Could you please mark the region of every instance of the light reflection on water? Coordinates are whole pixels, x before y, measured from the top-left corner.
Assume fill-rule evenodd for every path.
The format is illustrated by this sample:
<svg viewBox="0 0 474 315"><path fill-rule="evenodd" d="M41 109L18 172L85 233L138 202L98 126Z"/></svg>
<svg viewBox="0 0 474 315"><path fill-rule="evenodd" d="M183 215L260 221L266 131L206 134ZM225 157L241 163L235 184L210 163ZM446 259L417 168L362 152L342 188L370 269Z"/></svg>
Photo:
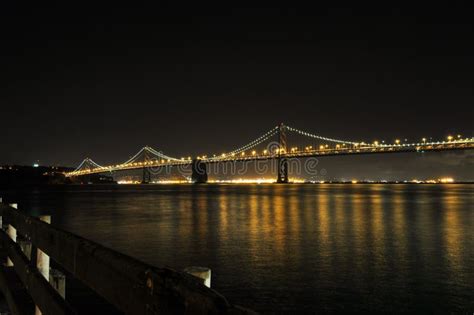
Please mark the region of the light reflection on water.
<svg viewBox="0 0 474 315"><path fill-rule="evenodd" d="M397 312L473 312L474 308L474 193L471 185L291 185L218 185L58 187L12 197L20 201L20 207L33 213L48 212L53 213L53 224L158 266L166 265L178 269L191 265L209 266L213 272L212 286L234 302L264 312L354 312L358 311Z"/></svg>

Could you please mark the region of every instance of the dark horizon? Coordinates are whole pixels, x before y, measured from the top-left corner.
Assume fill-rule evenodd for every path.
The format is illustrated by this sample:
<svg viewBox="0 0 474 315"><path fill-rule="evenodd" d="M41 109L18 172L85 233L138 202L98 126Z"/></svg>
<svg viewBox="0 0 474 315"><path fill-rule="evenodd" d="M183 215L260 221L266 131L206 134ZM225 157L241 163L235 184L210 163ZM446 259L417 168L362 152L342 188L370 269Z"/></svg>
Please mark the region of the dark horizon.
<svg viewBox="0 0 474 315"><path fill-rule="evenodd" d="M461 6L425 7L369 7L245 8L161 5L142 7L131 7L119 4L114 7L79 8L66 5L35 6L7 3L0 10L3 44L0 64L2 68L0 102L1 131L4 137L0 151L0 164L34 164L74 166L87 156L102 164L121 163L146 144L173 156L192 156L222 152L241 146L281 122L324 136L356 141L393 140L400 137L418 142L423 136L443 140L448 134L473 137L474 96L472 92L474 63L473 25L469 10ZM452 176L460 180L474 179L473 155L467 151L426 155L326 158L321 161L333 176L377 177L386 176L402 179L427 176Z"/></svg>

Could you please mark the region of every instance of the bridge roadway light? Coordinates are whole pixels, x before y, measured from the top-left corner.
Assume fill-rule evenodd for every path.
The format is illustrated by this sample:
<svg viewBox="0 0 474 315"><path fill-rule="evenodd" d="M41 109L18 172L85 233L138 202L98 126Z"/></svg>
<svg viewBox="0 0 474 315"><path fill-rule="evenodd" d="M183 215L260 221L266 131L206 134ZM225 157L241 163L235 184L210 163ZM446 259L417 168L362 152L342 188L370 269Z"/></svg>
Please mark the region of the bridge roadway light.
<svg viewBox="0 0 474 315"><path fill-rule="evenodd" d="M254 151L256 150L252 151L252 155L256 155L256 151Z"/></svg>
<svg viewBox="0 0 474 315"><path fill-rule="evenodd" d="M447 137L448 141L452 141L453 137L450 135Z"/></svg>
<svg viewBox="0 0 474 315"><path fill-rule="evenodd" d="M427 138L426 140L426 138L422 138L423 143L426 143Z"/></svg>

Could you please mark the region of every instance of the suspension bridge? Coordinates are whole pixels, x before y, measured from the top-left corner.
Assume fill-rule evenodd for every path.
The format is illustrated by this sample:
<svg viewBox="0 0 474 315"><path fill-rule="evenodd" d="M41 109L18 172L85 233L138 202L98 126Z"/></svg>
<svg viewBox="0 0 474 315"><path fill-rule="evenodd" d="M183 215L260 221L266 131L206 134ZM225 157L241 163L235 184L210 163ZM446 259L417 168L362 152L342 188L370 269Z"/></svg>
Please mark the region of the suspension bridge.
<svg viewBox="0 0 474 315"><path fill-rule="evenodd" d="M267 160L276 160L278 164L276 183L288 183L288 158L301 158L346 155L377 154L457 150L465 150L474 149L474 138L464 138L459 135L455 137L449 136L446 140L440 141L424 138L419 142L408 142L397 139L392 143L378 142L350 141L325 137L288 126L283 123L276 126L252 141L233 150L218 154L197 156L197 157L178 158L169 156L148 146L143 147L133 156L123 163L105 166L100 165L89 158L84 159L74 171L64 173L68 177L72 177L129 170L143 169L143 183L150 182L150 169L163 167L184 166L192 166L192 181L198 183L207 182L207 165L213 163ZM288 140L292 135L304 139L296 145Z"/></svg>

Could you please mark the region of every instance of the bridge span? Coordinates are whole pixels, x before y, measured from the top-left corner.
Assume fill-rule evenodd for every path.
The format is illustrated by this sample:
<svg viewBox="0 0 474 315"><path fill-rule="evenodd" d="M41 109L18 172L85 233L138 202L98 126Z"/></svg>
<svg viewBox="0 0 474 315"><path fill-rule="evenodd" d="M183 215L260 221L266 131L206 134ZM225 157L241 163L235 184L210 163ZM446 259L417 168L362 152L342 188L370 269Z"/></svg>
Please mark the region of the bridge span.
<svg viewBox="0 0 474 315"><path fill-rule="evenodd" d="M88 157L73 171L64 174L68 177L73 177L129 170L143 169L143 181L147 182L148 170L152 168L183 166L192 166L192 181L198 183L207 182L207 169L206 165L214 163L243 162L248 161L278 160L277 183L288 183L288 159L345 155L379 154L413 152L445 151L452 150L467 150L474 149L474 138L463 138L459 135L455 137L449 136L445 141L435 141L424 138L419 142L408 143L397 140L390 144L383 142L374 141L370 143L362 141L357 142L324 137L296 129L286 125L280 124L251 142L234 150L217 155L208 156L204 155L195 157L177 158L166 155L148 146L144 147L127 161L119 164L104 166L98 164ZM318 145L289 146L288 134L295 134L304 138L318 141ZM262 151L255 149L263 144L267 144Z"/></svg>

